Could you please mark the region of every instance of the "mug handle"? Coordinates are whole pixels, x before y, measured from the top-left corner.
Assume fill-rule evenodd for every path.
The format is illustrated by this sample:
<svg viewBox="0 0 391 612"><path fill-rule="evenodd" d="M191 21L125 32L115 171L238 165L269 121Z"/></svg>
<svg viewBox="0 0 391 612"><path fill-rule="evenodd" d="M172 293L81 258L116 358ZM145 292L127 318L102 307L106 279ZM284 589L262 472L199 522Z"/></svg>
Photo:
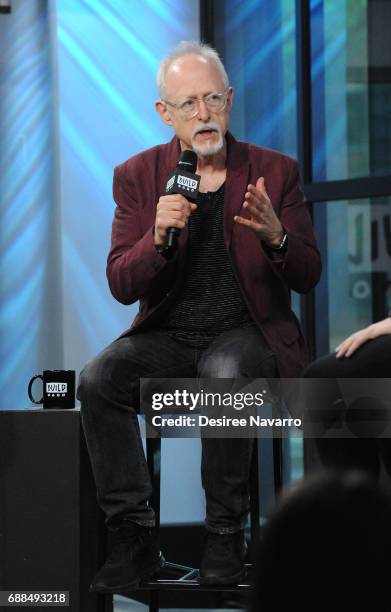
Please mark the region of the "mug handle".
<svg viewBox="0 0 391 612"><path fill-rule="evenodd" d="M43 383L43 376L41 375L35 375L30 381L28 387L28 391L29 399L35 404L41 404L43 401L43 395L41 399L42 400L37 401L33 398L32 393L32 386L34 382L37 378L40 378L42 381Z"/></svg>

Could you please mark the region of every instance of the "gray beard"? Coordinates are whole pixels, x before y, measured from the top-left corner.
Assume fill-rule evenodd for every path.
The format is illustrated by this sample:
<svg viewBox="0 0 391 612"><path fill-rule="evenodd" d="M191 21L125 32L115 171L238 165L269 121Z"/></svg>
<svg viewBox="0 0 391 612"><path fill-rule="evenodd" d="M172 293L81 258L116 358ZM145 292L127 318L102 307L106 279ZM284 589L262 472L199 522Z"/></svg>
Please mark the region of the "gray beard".
<svg viewBox="0 0 391 612"><path fill-rule="evenodd" d="M224 145L224 140L220 133L219 135L219 139L216 143L207 142L202 145L198 145L198 144L194 142L194 139L192 139L192 147L194 151L198 156L205 157L216 154L222 149Z"/></svg>

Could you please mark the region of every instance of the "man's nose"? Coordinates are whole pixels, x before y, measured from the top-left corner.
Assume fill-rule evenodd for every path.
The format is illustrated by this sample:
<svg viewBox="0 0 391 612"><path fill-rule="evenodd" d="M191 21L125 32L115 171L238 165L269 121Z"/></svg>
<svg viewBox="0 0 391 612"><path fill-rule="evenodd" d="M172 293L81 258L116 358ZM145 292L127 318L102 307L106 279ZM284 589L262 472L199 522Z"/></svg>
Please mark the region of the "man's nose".
<svg viewBox="0 0 391 612"><path fill-rule="evenodd" d="M199 119L205 121L209 120L210 116L210 112L204 100L199 100L198 102L199 106L198 115Z"/></svg>

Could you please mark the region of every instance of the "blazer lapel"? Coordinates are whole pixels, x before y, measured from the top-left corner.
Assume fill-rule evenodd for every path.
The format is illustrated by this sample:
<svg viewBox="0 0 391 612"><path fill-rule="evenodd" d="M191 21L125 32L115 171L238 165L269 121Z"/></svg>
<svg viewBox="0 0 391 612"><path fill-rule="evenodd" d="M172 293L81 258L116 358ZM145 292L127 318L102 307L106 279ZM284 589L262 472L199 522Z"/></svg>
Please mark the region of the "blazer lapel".
<svg viewBox="0 0 391 612"><path fill-rule="evenodd" d="M166 192L166 184L170 174L175 170L178 162L181 150L178 138L174 136L171 141L162 147L160 151L161 161L158 165L158 186L160 195L164 195Z"/></svg>
<svg viewBox="0 0 391 612"><path fill-rule="evenodd" d="M235 223L233 219L235 215L240 214L250 176L250 166L248 156L248 145L242 142L238 142L228 131L226 135L227 147L227 174L224 203L224 237L227 250L229 250L231 242L233 227Z"/></svg>

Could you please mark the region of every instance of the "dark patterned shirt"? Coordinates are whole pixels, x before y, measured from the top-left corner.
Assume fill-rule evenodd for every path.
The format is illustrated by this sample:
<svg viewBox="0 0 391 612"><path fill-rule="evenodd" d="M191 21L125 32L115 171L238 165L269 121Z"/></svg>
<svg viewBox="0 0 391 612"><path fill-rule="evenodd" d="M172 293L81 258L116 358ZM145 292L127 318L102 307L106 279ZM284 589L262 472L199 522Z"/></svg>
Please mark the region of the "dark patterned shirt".
<svg viewBox="0 0 391 612"><path fill-rule="evenodd" d="M174 338L196 348L205 349L214 338L225 331L254 324L244 301L233 271L231 262L226 249L223 232L224 184L216 192L200 193L197 200L197 209L190 215L187 257L182 287L176 301L171 308L161 326Z"/></svg>

